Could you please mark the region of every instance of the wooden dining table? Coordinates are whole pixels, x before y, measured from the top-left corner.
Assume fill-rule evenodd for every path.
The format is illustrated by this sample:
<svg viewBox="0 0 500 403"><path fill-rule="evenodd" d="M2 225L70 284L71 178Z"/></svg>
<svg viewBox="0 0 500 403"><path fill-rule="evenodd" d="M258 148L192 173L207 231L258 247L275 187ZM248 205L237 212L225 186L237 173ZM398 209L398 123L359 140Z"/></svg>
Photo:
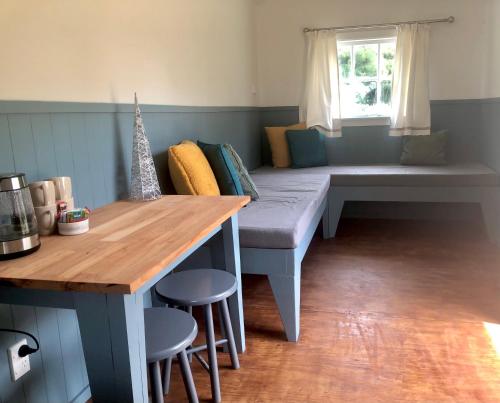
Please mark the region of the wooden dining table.
<svg viewBox="0 0 500 403"><path fill-rule="evenodd" d="M0 303L76 309L93 402L148 402L148 388L145 349L144 308L152 304L151 290L154 285L210 239L211 251L224 260L221 268L237 276L238 290L228 301L238 352L245 351L245 342L238 232L238 211L251 201L248 196L182 196L172 195L150 202L119 201L97 209L91 213L89 232L76 236L64 236L54 235L42 238L42 246L36 253L20 258L0 262Z"/></svg>

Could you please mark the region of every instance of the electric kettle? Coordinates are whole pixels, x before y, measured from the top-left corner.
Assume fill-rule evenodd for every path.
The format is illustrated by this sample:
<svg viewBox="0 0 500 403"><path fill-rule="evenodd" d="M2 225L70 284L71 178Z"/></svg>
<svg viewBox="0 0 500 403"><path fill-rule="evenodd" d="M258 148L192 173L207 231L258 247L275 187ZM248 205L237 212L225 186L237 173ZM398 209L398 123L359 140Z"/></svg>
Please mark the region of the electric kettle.
<svg viewBox="0 0 500 403"><path fill-rule="evenodd" d="M24 256L37 250L40 246L40 242L35 214L30 192L25 179L25 174L21 173L0 174L0 260L4 260Z"/></svg>

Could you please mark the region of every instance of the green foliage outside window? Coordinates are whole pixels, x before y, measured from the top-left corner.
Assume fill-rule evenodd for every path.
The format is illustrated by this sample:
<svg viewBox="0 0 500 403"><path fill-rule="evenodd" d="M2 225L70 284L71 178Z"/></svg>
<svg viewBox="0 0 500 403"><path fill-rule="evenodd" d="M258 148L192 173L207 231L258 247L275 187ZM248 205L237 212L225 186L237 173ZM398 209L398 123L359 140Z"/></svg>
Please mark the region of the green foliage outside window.
<svg viewBox="0 0 500 403"><path fill-rule="evenodd" d="M385 68L384 69L384 74L387 76L392 76L393 72L394 53L393 49L388 51L384 51L383 54L382 53Z"/></svg>
<svg viewBox="0 0 500 403"><path fill-rule="evenodd" d="M355 58L355 75L359 77L373 77L377 76L377 55L373 48L363 46L356 49Z"/></svg>
<svg viewBox="0 0 500 403"><path fill-rule="evenodd" d="M344 78L348 78L350 73L351 67L351 54L350 49L342 49L339 55L340 72L342 77Z"/></svg>
<svg viewBox="0 0 500 403"><path fill-rule="evenodd" d="M393 43L381 43L383 44L344 45L339 47L338 52L339 74L342 81L342 89L346 102L352 102L352 98L357 107L349 106L345 108L355 115L372 114L380 113L381 110L386 111L387 106L391 105L392 91L392 79L394 67L395 51ZM383 105L383 109L378 108Z"/></svg>
<svg viewBox="0 0 500 403"><path fill-rule="evenodd" d="M367 105L371 106L376 104L377 102L377 83L374 81L370 81L368 82L364 82L362 83L365 88L366 86L366 92L363 94L357 93L356 96L356 103L358 104Z"/></svg>
<svg viewBox="0 0 500 403"><path fill-rule="evenodd" d="M392 91L392 85L391 81L387 80L385 80L381 82L381 102L388 105L391 103Z"/></svg>

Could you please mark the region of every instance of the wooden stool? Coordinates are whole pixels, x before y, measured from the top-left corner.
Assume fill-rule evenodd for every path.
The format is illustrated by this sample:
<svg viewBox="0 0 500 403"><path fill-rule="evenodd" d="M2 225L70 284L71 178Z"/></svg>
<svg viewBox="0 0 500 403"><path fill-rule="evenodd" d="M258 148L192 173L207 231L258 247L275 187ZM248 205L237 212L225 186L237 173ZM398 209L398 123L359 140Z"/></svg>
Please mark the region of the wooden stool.
<svg viewBox="0 0 500 403"><path fill-rule="evenodd" d="M193 353L200 362L210 373L212 396L213 401L217 403L221 401L220 386L216 350L216 345L227 344L233 369L239 369L239 361L235 344L233 331L227 302L227 298L237 291L237 279L231 274L222 270L206 269L181 271L167 276L156 285L156 293L159 299L166 304L185 307L189 310L194 306L203 306L206 337L206 345L190 348L186 351L189 354ZM221 328L224 339L215 341L212 307L212 303L218 303L221 316ZM208 353L208 364L196 353L206 349ZM168 380L169 371L165 371L164 387L168 390ZM171 360L167 360L167 369L171 364Z"/></svg>
<svg viewBox="0 0 500 403"><path fill-rule="evenodd" d="M144 310L146 344L146 353L150 376L153 399L154 403L161 403L165 400L161 380L160 361L167 359L171 363L172 358L176 355L179 362L184 383L187 395L190 403L198 403L198 399L195 386L186 352L186 348L191 345L196 336L198 331L197 324L192 316L180 310L168 308L149 308Z"/></svg>

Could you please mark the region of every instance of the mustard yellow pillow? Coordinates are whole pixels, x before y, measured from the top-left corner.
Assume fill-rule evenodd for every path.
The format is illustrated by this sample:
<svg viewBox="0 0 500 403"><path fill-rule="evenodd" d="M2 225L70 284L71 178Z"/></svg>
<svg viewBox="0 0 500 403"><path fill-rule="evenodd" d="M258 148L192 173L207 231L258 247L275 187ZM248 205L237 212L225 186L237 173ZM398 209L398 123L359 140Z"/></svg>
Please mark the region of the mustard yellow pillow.
<svg viewBox="0 0 500 403"><path fill-rule="evenodd" d="M300 123L285 127L267 127L265 128L270 146L271 149L273 166L276 168L285 168L291 166L291 161L286 135L286 130L301 130L306 129L306 123Z"/></svg>
<svg viewBox="0 0 500 403"><path fill-rule="evenodd" d="M182 143L168 148L168 162L171 179L178 194L189 195L212 195L217 196L221 194L212 170L205 156L200 148L195 143L188 141L183 141Z"/></svg>

